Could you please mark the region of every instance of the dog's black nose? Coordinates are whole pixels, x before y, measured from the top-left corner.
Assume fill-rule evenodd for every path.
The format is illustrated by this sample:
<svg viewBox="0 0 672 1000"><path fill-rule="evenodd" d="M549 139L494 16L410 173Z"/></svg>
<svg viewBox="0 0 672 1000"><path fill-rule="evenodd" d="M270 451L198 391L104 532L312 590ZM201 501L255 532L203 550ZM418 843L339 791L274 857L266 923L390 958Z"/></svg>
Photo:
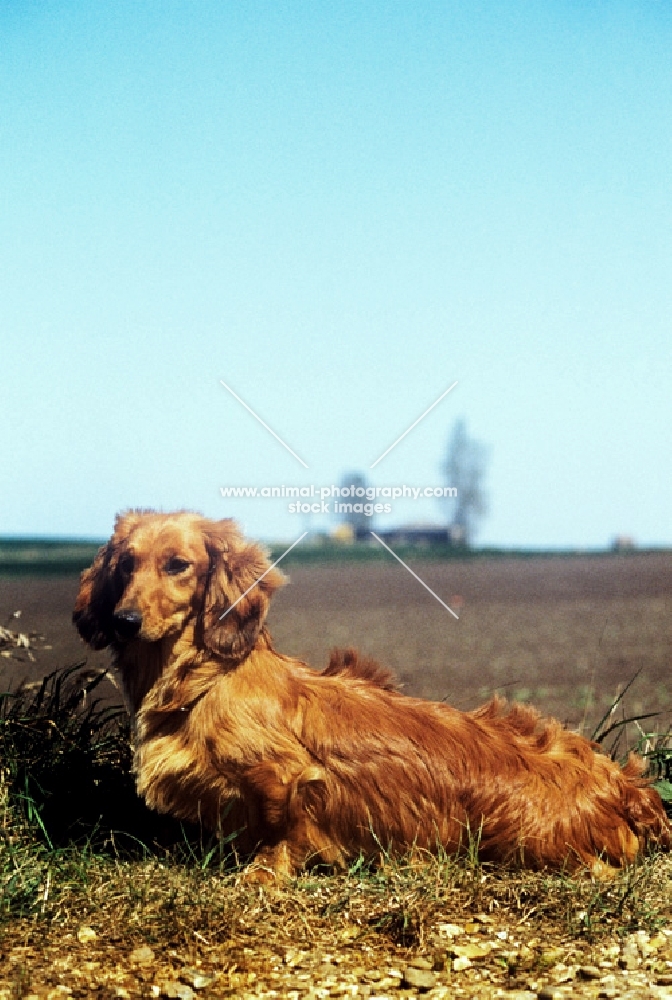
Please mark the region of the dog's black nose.
<svg viewBox="0 0 672 1000"><path fill-rule="evenodd" d="M133 639L139 633L142 622L142 617L140 613L136 611L124 611L116 612L113 617L115 631L120 639L125 640Z"/></svg>

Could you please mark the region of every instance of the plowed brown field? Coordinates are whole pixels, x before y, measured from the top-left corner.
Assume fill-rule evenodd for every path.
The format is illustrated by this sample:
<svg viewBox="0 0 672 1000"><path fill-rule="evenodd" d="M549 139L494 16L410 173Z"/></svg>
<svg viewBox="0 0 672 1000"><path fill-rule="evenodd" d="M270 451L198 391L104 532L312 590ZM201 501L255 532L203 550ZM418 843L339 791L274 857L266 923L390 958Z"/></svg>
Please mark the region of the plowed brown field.
<svg viewBox="0 0 672 1000"><path fill-rule="evenodd" d="M460 708L471 708L495 692L534 703L542 710L588 732L621 689L640 671L625 700L626 714L663 713L649 724L659 730L672 723L672 553L492 558L440 562L411 558L408 565L461 616L458 622L399 564L346 562L288 567L292 583L277 595L268 620L277 648L322 668L332 647L353 645L393 668L407 693L449 701ZM0 623L19 630L40 632L51 649L34 649L35 661L0 660L2 689L24 677L35 681L47 671L86 658L91 667L108 666L110 653L86 651L69 620L78 584L75 576L0 577ZM23 613L17 622L9 618L16 609ZM108 696L119 697L110 685Z"/></svg>

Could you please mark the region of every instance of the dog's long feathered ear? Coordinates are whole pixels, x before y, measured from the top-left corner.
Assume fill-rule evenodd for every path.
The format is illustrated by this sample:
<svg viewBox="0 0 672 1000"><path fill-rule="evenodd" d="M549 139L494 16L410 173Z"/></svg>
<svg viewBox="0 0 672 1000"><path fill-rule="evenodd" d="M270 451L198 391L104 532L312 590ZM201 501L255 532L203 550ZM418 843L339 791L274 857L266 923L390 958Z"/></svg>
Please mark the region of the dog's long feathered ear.
<svg viewBox="0 0 672 1000"><path fill-rule="evenodd" d="M99 549L92 565L81 574L79 591L76 600L72 618L74 623L85 642L95 649L102 649L114 641L113 617L114 611L124 589L117 575L117 557L121 544L142 516L134 511L117 516L113 535L109 542Z"/></svg>
<svg viewBox="0 0 672 1000"><path fill-rule="evenodd" d="M231 518L215 522L205 522L203 528L210 557L210 571L205 594L202 618L204 644L214 653L237 662L242 661L253 648L266 617L271 596L275 590L286 582L286 577L276 567L267 572L270 564L261 546L243 539Z"/></svg>

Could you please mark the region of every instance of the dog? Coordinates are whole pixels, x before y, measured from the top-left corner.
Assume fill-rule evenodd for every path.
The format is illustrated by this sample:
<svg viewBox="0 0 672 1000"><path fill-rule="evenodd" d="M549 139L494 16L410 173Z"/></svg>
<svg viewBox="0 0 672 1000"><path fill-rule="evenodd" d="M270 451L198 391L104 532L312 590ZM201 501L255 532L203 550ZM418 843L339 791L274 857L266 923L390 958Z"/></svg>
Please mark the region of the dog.
<svg viewBox="0 0 672 1000"><path fill-rule="evenodd" d="M258 545L243 538L232 519L213 521L191 512L161 513L133 509L117 517L113 535L83 575L72 618L81 636L93 649L112 648L134 724L135 742L134 769L139 793L153 809L221 831L225 827L241 831L240 845L255 858L251 868L272 878L293 877L311 863L342 868L358 857L375 858L414 850L455 853L476 847L481 860L530 868L610 870L629 864L647 848L670 849L672 831L658 793L642 778L643 763L632 754L623 769L587 740L526 706L494 699L471 713L400 694L387 671L351 649L335 653L322 673L274 650L265 622L271 596L286 580Z"/></svg>

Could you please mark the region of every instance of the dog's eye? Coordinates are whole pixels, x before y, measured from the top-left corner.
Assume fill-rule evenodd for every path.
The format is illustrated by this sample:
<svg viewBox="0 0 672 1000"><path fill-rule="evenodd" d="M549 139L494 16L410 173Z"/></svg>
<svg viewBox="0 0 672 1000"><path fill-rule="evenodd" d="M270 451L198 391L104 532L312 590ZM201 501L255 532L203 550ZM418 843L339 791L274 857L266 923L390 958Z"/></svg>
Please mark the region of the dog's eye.
<svg viewBox="0 0 672 1000"><path fill-rule="evenodd" d="M134 567L134 558L132 554L127 554L121 557L119 562L119 566L123 574L129 575L133 573Z"/></svg>
<svg viewBox="0 0 672 1000"><path fill-rule="evenodd" d="M169 575L176 575L182 573L190 567L190 563L187 561L178 557L173 557L168 560L165 569Z"/></svg>

